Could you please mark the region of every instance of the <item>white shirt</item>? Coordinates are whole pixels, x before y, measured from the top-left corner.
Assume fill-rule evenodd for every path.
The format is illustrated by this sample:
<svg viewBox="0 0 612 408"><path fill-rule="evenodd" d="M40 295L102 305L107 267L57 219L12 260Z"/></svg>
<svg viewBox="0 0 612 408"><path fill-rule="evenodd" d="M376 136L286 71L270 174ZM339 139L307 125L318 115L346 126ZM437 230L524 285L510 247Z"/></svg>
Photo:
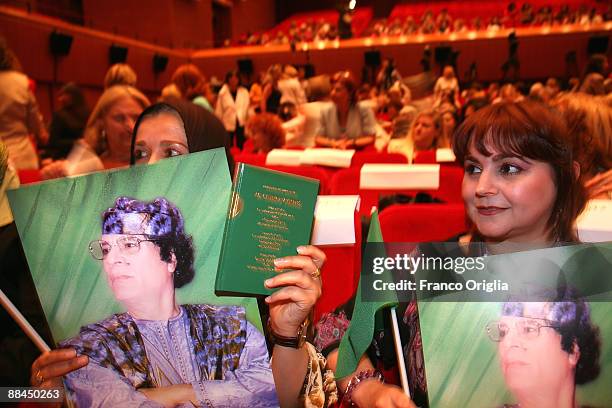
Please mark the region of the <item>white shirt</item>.
<svg viewBox="0 0 612 408"><path fill-rule="evenodd" d="M232 132L236 130L236 122L237 120L240 126L244 126L246 122L248 114L248 110L250 102L249 92L244 87L240 86L237 88L236 99L233 98L230 90L227 84L224 84L219 93L215 110L215 113L223 123L225 128L228 132Z"/></svg>

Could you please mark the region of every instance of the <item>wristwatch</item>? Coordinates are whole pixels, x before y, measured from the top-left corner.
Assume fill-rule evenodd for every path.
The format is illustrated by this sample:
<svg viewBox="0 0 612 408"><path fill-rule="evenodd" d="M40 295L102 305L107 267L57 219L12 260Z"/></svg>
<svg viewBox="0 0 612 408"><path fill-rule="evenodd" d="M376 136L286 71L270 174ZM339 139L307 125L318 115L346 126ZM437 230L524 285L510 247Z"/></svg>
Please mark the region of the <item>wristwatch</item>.
<svg viewBox="0 0 612 408"><path fill-rule="evenodd" d="M308 317L301 324L298 329L296 337L287 337L276 334L273 330L269 318L267 324L269 337L274 344L286 347L289 347L298 349L302 347L306 340L307 334L307 330L309 323Z"/></svg>

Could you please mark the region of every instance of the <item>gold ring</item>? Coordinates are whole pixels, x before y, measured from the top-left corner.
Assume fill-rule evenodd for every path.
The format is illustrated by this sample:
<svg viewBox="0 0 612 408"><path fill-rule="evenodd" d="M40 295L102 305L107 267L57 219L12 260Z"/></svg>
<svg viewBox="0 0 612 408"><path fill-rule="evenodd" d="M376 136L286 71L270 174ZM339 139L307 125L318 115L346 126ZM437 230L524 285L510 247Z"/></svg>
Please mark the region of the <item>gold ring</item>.
<svg viewBox="0 0 612 408"><path fill-rule="evenodd" d="M320 278L321 274L320 269L317 267L316 271L311 274L311 277L314 279Z"/></svg>
<svg viewBox="0 0 612 408"><path fill-rule="evenodd" d="M35 385L40 386L45 380L40 371L40 369L38 369L35 374L35 379L37 383L37 384Z"/></svg>

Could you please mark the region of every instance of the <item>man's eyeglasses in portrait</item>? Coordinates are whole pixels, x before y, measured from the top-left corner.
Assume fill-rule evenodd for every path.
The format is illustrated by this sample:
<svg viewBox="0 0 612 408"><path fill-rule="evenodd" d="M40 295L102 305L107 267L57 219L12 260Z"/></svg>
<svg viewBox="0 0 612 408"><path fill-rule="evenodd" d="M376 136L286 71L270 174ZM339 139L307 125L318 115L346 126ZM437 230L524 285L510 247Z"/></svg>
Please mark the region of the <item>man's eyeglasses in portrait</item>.
<svg viewBox="0 0 612 408"><path fill-rule="evenodd" d="M515 321L513 326L510 322L494 321L489 323L486 327L487 334L492 341L497 342L501 342L509 333L513 327L518 335L526 339L534 339L538 337L542 328L557 328L558 326L554 325L551 321L544 319L525 318Z"/></svg>
<svg viewBox="0 0 612 408"><path fill-rule="evenodd" d="M145 236L145 238L140 238L143 236L131 235L125 235L125 236L118 238L114 244L108 242L103 240L94 240L89 243L89 250L93 258L97 260L103 260L110 252L113 246L117 246L119 248L120 252L126 255L134 255L139 252L141 242L157 242L161 239Z"/></svg>

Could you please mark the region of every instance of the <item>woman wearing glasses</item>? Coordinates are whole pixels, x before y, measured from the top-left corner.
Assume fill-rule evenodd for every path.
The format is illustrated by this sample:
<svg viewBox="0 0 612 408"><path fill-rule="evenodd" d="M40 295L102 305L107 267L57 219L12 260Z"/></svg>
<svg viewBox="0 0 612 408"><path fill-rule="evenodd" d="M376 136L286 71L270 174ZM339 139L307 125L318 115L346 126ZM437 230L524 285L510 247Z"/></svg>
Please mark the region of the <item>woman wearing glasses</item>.
<svg viewBox="0 0 612 408"><path fill-rule="evenodd" d="M501 367L506 384L518 403L504 406L509 408L552 407L578 407L574 386L588 383L598 377L600 369L599 360L601 343L597 326L592 323L589 306L584 300L576 296L575 290L563 288L548 302L505 303L502 308L502 315L499 321L490 323L487 327L488 336L498 344L498 351Z"/></svg>

